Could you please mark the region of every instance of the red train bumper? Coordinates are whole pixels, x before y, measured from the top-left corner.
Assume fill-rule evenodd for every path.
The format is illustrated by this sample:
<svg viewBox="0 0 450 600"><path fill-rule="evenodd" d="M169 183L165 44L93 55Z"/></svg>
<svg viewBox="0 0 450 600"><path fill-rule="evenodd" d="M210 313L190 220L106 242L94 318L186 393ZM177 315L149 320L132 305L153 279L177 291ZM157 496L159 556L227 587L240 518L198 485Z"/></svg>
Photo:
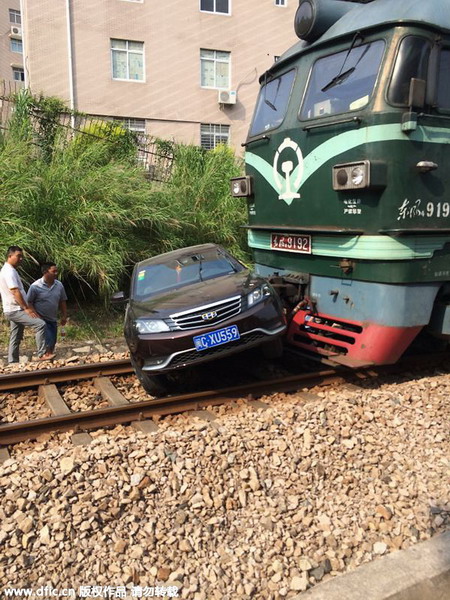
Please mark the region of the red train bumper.
<svg viewBox="0 0 450 600"><path fill-rule="evenodd" d="M288 343L306 350L326 356L337 362L354 366L360 366L370 364L388 364L395 363L421 330L423 326L403 327L386 326L370 322L361 323L338 319L330 315L314 314L307 310L299 310L295 315L289 325L287 336Z"/></svg>

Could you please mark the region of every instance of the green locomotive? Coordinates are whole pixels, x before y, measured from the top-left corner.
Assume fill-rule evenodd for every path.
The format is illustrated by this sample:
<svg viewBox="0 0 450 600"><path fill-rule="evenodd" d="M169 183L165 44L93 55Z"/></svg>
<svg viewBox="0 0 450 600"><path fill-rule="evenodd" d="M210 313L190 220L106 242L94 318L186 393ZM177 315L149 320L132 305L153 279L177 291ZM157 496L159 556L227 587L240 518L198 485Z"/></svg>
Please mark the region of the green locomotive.
<svg viewBox="0 0 450 600"><path fill-rule="evenodd" d="M450 337L450 0L374 0L366 4L336 0L301 0L295 18L295 28L300 41L290 49L260 78L261 88L246 144L246 177L232 180L233 195L247 197L249 215L248 240L259 273L270 277L292 309L288 335L289 343L349 365L394 363L422 329L440 338Z"/></svg>

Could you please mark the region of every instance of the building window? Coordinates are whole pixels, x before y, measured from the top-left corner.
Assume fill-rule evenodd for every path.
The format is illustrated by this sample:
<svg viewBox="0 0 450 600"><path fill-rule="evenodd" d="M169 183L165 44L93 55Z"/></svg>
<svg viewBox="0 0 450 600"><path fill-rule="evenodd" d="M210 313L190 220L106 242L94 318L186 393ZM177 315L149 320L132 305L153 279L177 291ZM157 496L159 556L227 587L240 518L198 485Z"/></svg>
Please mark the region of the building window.
<svg viewBox="0 0 450 600"><path fill-rule="evenodd" d="M228 89L230 85L230 52L225 52L221 51L201 49L200 51L201 65L201 87L220 89Z"/></svg>
<svg viewBox="0 0 450 600"><path fill-rule="evenodd" d="M278 6L287 6L287 0L275 0L275 5Z"/></svg>
<svg viewBox="0 0 450 600"><path fill-rule="evenodd" d="M120 121L128 130L140 133L145 133L145 119L129 118L116 118L113 120Z"/></svg>
<svg viewBox="0 0 450 600"><path fill-rule="evenodd" d="M200 11L207 12L223 14L230 14L230 4L231 0L200 0Z"/></svg>
<svg viewBox="0 0 450 600"><path fill-rule="evenodd" d="M21 23L21 13L19 10L9 9L9 19L10 23L20 25Z"/></svg>
<svg viewBox="0 0 450 600"><path fill-rule="evenodd" d="M23 82L25 81L24 70L23 68L17 67L13 67L12 70L13 79L14 81Z"/></svg>
<svg viewBox="0 0 450 600"><path fill-rule="evenodd" d="M144 43L132 41L115 39L111 39L112 67L112 73L113 79L121 80L144 81Z"/></svg>
<svg viewBox="0 0 450 600"><path fill-rule="evenodd" d="M201 124L200 139L201 137L201 147L208 150L214 149L217 145L222 144L228 145L229 141L230 133L230 127L227 125L205 124Z"/></svg>
<svg viewBox="0 0 450 600"><path fill-rule="evenodd" d="M151 158L146 148L148 144L146 133L146 123L145 119L121 117L114 117L112 120L116 123L120 123L120 125L133 133L133 136L137 145L137 159L146 166L148 166L149 158Z"/></svg>
<svg viewBox="0 0 450 600"><path fill-rule="evenodd" d="M146 120L144 119L133 118L117 116L112 117L110 116L101 116L102 121L112 122L115 124L119 124L129 130L139 133L145 133L146 129ZM96 119L98 117L92 114L91 117L92 119Z"/></svg>
<svg viewBox="0 0 450 600"><path fill-rule="evenodd" d="M117 116L97 115L89 115L89 118L96 122L98 118L103 122L107 122L115 126L126 128L127 130L135 132L140 134L145 133L146 129L146 120L144 119L133 118Z"/></svg>
<svg viewBox="0 0 450 600"><path fill-rule="evenodd" d="M10 38L10 48L12 52L21 53L22 55L23 51L23 47L22 40L12 38L11 40Z"/></svg>

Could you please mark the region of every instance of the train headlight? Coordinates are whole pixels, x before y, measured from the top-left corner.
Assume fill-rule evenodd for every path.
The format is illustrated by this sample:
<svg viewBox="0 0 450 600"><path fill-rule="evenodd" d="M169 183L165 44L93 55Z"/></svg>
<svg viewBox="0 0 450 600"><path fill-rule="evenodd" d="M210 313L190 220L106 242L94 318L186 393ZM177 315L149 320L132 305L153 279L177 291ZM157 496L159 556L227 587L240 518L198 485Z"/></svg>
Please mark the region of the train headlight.
<svg viewBox="0 0 450 600"><path fill-rule="evenodd" d="M333 185L333 189L337 191L361 189L373 188L386 186L386 164L381 161L375 161L363 160L363 161L341 164L333 166L332 177Z"/></svg>
<svg viewBox="0 0 450 600"><path fill-rule="evenodd" d="M364 182L365 174L365 170L362 166L358 166L354 168L353 168L351 172L351 179L352 183L355 187L359 187Z"/></svg>
<svg viewBox="0 0 450 600"><path fill-rule="evenodd" d="M244 177L237 177L231 179L231 193L233 197L248 197L252 195L252 180L250 176L246 176Z"/></svg>

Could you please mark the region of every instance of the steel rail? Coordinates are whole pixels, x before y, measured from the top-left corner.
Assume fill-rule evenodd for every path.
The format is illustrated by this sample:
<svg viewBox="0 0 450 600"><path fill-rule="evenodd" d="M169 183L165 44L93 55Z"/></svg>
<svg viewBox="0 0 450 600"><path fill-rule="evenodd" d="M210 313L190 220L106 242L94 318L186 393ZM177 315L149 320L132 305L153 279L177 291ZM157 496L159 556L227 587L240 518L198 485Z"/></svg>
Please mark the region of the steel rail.
<svg viewBox="0 0 450 600"><path fill-rule="evenodd" d="M133 369L129 359L119 359L113 361L94 363L89 363L81 365L74 365L29 371L16 372L0 376L0 391L6 391L51 384L62 383L74 380L88 379L96 377L118 375L132 373Z"/></svg>
<svg viewBox="0 0 450 600"><path fill-rule="evenodd" d="M171 396L123 405L67 414L18 423L6 423L0 425L0 447L35 438L44 433L60 432L74 430L75 432L143 420L156 415L162 416L224 403L248 395L256 397L277 392L293 392L302 387L308 387L353 381L358 379L397 373L403 374L432 366L436 367L443 362L448 369L449 352L405 357L394 365L372 366L363 367L353 370L340 365L324 370L287 376L275 379L255 382L224 388ZM14 377L25 377L27 383L18 387L25 387L131 372L133 368L127 359L106 362L55 369L13 374ZM0 377L0 381L7 379L11 382L10 375Z"/></svg>
<svg viewBox="0 0 450 600"><path fill-rule="evenodd" d="M34 420L25 422L0 424L0 446L4 446L35 438L44 433L62 432L72 430L76 432L142 420L157 415L162 416L190 410L197 410L206 406L222 404L246 395L259 396L269 393L295 391L300 387L329 384L346 381L340 373L345 369L338 368L291 376L260 382L256 382L219 389L166 397L161 399L153 399L121 406L103 408Z"/></svg>

